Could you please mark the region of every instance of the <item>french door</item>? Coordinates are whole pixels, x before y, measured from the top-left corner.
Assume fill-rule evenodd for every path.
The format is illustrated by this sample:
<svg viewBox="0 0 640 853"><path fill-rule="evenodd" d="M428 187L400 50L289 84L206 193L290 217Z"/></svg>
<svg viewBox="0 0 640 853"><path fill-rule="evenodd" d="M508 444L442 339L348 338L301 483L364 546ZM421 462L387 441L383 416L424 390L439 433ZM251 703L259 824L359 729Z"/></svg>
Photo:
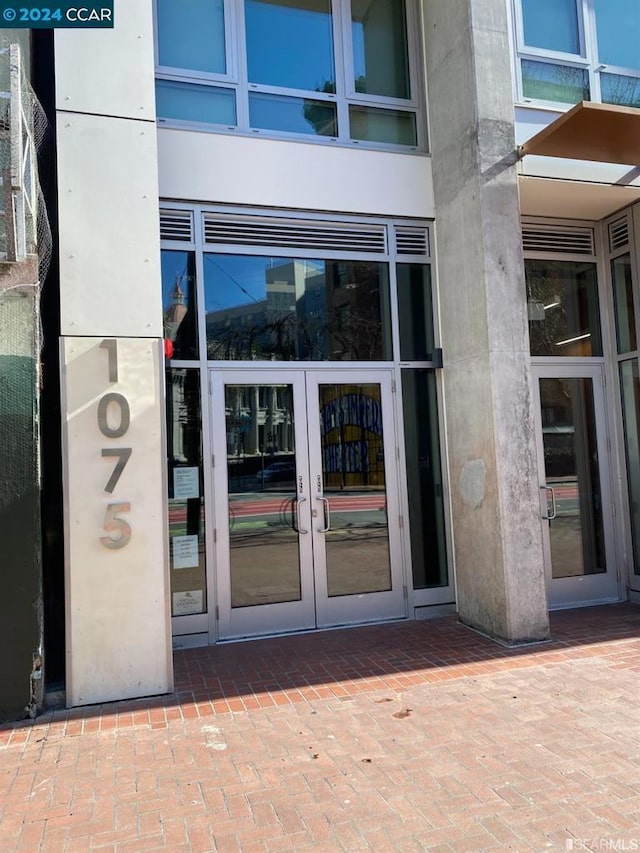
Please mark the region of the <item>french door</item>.
<svg viewBox="0 0 640 853"><path fill-rule="evenodd" d="M390 371L243 370L225 369L210 371L215 519L218 638L233 638L404 617L406 610L402 565L397 470L397 454L392 399L392 375Z"/></svg>
<svg viewBox="0 0 640 853"><path fill-rule="evenodd" d="M603 383L603 368L598 365L536 365L532 369L539 416L537 436L539 470L548 599L551 608L616 600L619 596L613 541L613 515Z"/></svg>

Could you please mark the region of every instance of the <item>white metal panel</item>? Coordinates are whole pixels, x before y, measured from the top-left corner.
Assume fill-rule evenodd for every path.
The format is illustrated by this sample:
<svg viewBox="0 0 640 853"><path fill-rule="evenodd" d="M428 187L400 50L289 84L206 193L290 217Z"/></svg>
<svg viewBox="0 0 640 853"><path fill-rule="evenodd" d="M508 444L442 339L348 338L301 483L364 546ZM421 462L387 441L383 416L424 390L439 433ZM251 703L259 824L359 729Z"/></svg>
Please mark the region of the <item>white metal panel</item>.
<svg viewBox="0 0 640 853"><path fill-rule="evenodd" d="M155 121L153 25L153 4L148 0L114 0L114 29L59 29L55 31L56 97L58 109Z"/></svg>
<svg viewBox="0 0 640 853"><path fill-rule="evenodd" d="M61 379L63 415L63 458L65 501L65 571L67 666L67 704L80 705L169 692L173 683L170 627L168 571L164 415L162 343L146 339L111 339L107 347L101 338L66 338L61 341ZM103 451L132 450L119 478L113 476L119 457ZM124 524L130 526L130 538L125 542L120 541ZM130 411L129 421L120 419L123 406ZM108 531L110 514L117 520L113 531ZM121 395L121 400L105 400L106 394Z"/></svg>
<svg viewBox="0 0 640 853"><path fill-rule="evenodd" d="M430 157L421 155L361 149L319 144L160 128L158 134L160 197L166 199L198 199L215 203L356 213L415 218L433 218L435 213Z"/></svg>
<svg viewBox="0 0 640 853"><path fill-rule="evenodd" d="M162 317L155 129L146 123L79 114L59 113L57 121L58 151L61 330L62 335L162 337Z"/></svg>

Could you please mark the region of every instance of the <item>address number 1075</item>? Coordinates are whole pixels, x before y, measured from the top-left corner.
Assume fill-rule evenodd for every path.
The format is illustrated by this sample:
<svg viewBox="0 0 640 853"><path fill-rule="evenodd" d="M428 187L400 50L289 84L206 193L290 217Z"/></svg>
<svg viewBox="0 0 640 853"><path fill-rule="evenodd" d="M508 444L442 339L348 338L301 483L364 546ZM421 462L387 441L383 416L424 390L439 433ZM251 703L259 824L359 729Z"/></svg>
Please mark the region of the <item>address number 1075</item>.
<svg viewBox="0 0 640 853"><path fill-rule="evenodd" d="M97 416L98 429L106 439L119 439L125 436L130 427L130 408L128 400L122 393L108 392L101 397L98 403ZM99 538L104 547L112 550L121 549L129 543L132 533L131 526L121 515L131 512L130 502L116 502L107 502L103 525L105 535ZM112 496L133 452L131 447L110 445L101 449L102 458L114 458L116 462L103 490ZM104 339L99 346L107 351L108 381L114 384L118 384L118 348L116 339Z"/></svg>

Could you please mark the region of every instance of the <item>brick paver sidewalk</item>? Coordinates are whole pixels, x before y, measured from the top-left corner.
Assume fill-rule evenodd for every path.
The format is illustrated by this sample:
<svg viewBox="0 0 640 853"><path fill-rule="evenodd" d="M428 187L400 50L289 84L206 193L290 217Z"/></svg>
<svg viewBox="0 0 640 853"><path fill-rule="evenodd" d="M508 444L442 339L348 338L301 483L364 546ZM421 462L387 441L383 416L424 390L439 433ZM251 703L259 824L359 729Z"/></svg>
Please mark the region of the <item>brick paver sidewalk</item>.
<svg viewBox="0 0 640 853"><path fill-rule="evenodd" d="M177 694L159 699L50 713L31 723L0 726L0 851L57 852L234 851L318 850L323 851L490 851L640 850L640 607L617 605L552 615L553 643L509 650L458 624L454 618L355 629L175 653Z"/></svg>

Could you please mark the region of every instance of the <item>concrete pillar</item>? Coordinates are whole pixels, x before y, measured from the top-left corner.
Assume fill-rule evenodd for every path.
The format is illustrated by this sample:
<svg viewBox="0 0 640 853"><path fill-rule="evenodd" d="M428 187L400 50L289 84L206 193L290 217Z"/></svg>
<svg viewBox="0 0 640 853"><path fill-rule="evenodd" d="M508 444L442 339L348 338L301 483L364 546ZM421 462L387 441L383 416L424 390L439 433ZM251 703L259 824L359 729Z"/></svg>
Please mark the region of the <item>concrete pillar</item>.
<svg viewBox="0 0 640 853"><path fill-rule="evenodd" d="M491 635L512 642L543 639L549 632L544 574L523 265L515 158L514 117L506 3L502 0L424 0L424 32L436 215L437 256L444 364L444 386L459 618Z"/></svg>

